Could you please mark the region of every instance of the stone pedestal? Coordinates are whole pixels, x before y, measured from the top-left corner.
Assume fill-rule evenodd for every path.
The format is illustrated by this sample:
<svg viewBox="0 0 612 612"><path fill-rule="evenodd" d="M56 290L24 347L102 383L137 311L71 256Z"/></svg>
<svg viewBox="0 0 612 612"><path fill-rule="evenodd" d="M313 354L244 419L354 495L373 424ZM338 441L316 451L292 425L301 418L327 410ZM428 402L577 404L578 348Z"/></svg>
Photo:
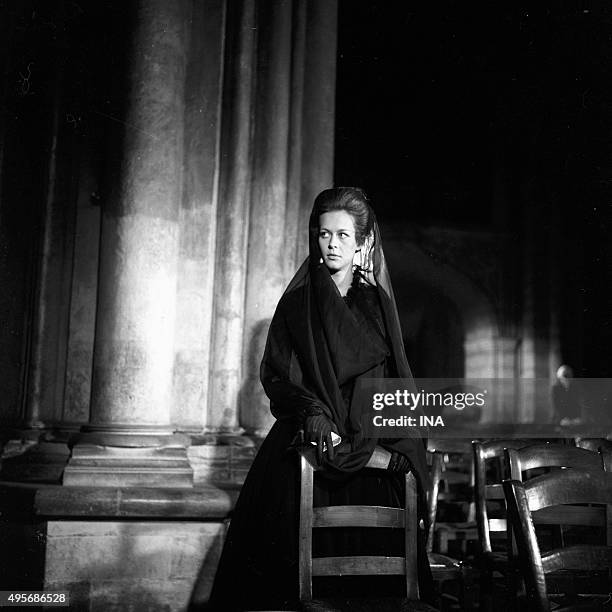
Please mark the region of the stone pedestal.
<svg viewBox="0 0 612 612"><path fill-rule="evenodd" d="M146 448L126 448L102 446L81 443L73 449L70 464L64 471L63 484L67 486L89 486L95 478L96 486L130 486L189 487L193 486L193 470L186 455L184 447Z"/></svg>
<svg viewBox="0 0 612 612"><path fill-rule="evenodd" d="M197 577L204 566L208 567L207 580L199 585L204 600L208 597L222 545L225 528L223 522L184 522L50 521L47 525L44 590L49 591L61 590L70 592L72 609L101 610L164 610L168 612L181 612L187 609Z"/></svg>
<svg viewBox="0 0 612 612"><path fill-rule="evenodd" d="M87 610L186 610L190 601L201 604L208 598L225 535L228 515L236 500L237 490L206 486L197 489L171 488L123 488L91 486L76 487L58 486L33 487L0 485L0 508L3 518L0 528L0 589L67 590L70 596L70 609Z"/></svg>
<svg viewBox="0 0 612 612"><path fill-rule="evenodd" d="M87 605L89 609L144 609L185 610L191 598L196 597L202 602L208 598L225 535L227 515L235 502L237 492L206 485L196 490L145 488L96 488L91 487L64 487L50 488L38 491L35 498L35 512L41 518L49 517L46 524L44 585L45 590L69 590L74 606Z"/></svg>

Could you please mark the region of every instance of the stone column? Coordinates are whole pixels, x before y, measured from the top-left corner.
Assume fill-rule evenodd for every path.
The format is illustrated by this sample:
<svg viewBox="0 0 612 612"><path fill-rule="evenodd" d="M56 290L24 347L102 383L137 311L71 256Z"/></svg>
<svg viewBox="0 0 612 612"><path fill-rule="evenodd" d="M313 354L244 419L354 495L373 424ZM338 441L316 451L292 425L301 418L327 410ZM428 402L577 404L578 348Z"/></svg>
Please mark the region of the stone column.
<svg viewBox="0 0 612 612"><path fill-rule="evenodd" d="M224 93L224 120L222 140L223 154L220 195L217 222L217 244L213 312L214 323L212 337L210 388L208 399L207 431L240 433L237 408L242 378L242 341L244 326L244 294L246 278L247 247L251 170L251 107L253 92L255 40L255 0L243 0L228 4L228 23L233 25L228 32Z"/></svg>
<svg viewBox="0 0 612 612"><path fill-rule="evenodd" d="M536 378L536 352L535 305L536 278L535 271L535 252L534 203L530 201L533 197L532 190L529 185L523 188L523 217L524 241L522 253L522 284L523 288L522 305L522 337L520 359L520 370L521 384L520 389L518 422L527 422L535 412L536 407L535 388L531 381Z"/></svg>
<svg viewBox="0 0 612 612"><path fill-rule="evenodd" d="M53 285L51 277L52 268L51 262L53 215L57 164L58 128L60 110L57 103L60 84L56 84L56 91L47 169L47 191L40 221L40 235L36 236L34 285L32 309L32 316L29 322L30 329L29 356L25 406L25 423L28 428L42 429L45 409L45 404L53 403L55 388L55 359L49 359L49 349L53 343L50 337L55 330L50 320L52 302L48 293Z"/></svg>
<svg viewBox="0 0 612 612"><path fill-rule="evenodd" d="M206 411L209 388L210 356L213 313L212 308L214 281L219 175L221 161L220 150L223 67L227 9L225 0L208 0L193 3L190 46L185 88L185 130L183 195L179 218L180 234L175 349L173 421L183 431L202 431L206 424Z"/></svg>
<svg viewBox="0 0 612 612"><path fill-rule="evenodd" d="M100 215L98 178L94 172L96 141L92 138L84 138L80 151L79 181L77 198L74 243L74 255L72 263L72 287L69 311L69 327L67 341L67 357L62 422L63 428L70 424L74 427L88 423L90 411L91 381L96 317L96 304L99 258Z"/></svg>
<svg viewBox="0 0 612 612"><path fill-rule="evenodd" d="M63 400L71 274L71 261L74 231L74 204L70 191L67 168L69 161L71 136L67 133L62 91L64 67L60 59L53 62L53 73L50 79L50 104L49 123L45 190L38 218L34 222L34 266L31 317L28 322L30 333L25 409L25 426L38 429L61 420L61 409Z"/></svg>
<svg viewBox="0 0 612 612"><path fill-rule="evenodd" d="M64 473L64 485L89 485L94 479L97 486L192 486L192 472L186 458L184 436L173 436L171 418L178 251L179 247L179 206L181 195L183 152L184 84L190 5L187 1L141 0L129 4L135 9L128 69L128 87L121 162L116 192L104 205L101 222L100 269L90 419Z"/></svg>
<svg viewBox="0 0 612 612"><path fill-rule="evenodd" d="M289 275L294 267L295 244L289 242L286 237L295 235L296 218L286 219L288 186L291 95L292 3L287 0L272 0L259 3L258 21L257 96L255 107L255 125L253 149L253 177L249 226L248 261L243 352L244 391L240 405L240 422L247 431L255 433L270 426L269 408L258 379L257 356L261 360L261 350L273 311L288 281Z"/></svg>
<svg viewBox="0 0 612 612"><path fill-rule="evenodd" d="M76 143L74 131L66 121L67 103L64 88L68 74L66 70L66 38L65 15L59 6L57 36L41 36L39 55L35 63L40 66L41 82L29 97L29 82L24 81L19 108L7 114L16 132L7 134L12 151L6 150L12 179L2 181L9 199L3 205L2 220L10 229L10 241L1 241L7 254L21 252L23 256L12 259L9 278L4 278L7 293L17 310L4 314L12 336L22 337L21 361L23 365L20 380L23 396L17 429L9 433L8 454L13 456L3 462L0 479L7 480L59 481L69 454L66 444L67 429L61 421L66 367L66 344L69 313L75 211L70 166ZM17 284L11 281L14 274L26 290L18 300ZM23 327L17 332L15 315L22 319ZM14 249L19 242L27 244L26 248ZM6 348L9 355L13 352L10 341ZM13 403L9 386L7 403ZM3 370L4 375L10 377L11 370ZM32 180L32 176L41 176L42 180ZM28 453L21 454L29 446Z"/></svg>
<svg viewBox="0 0 612 612"><path fill-rule="evenodd" d="M336 49L337 5L336 0L309 0L297 3L286 0L243 0L227 4L228 29L224 80L220 183L217 217L216 255L210 385L206 430L218 433L264 433L270 426L269 404L259 383L259 368L270 320L281 294L307 248L306 221L315 194L332 183Z"/></svg>
<svg viewBox="0 0 612 612"><path fill-rule="evenodd" d="M259 382L259 364L262 357L269 324L280 296L300 263L307 254L307 221L314 198L319 191L332 185L337 24L337 2L314 0L293 4L284 0L260 3L258 17L258 74L254 140L254 164L249 230L248 269L243 353L244 385L240 407L240 424L249 432L260 435L266 433L273 421L269 411L269 402Z"/></svg>

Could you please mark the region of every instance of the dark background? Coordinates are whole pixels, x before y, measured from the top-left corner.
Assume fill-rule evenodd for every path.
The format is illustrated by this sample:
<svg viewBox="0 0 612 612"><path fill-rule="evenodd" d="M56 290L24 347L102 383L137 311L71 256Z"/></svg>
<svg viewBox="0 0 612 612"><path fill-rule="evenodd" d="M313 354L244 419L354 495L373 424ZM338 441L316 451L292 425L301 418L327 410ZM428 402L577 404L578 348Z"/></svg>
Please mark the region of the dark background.
<svg viewBox="0 0 612 612"><path fill-rule="evenodd" d="M336 183L361 185L369 194L381 221L407 220L420 225L509 233L512 249L508 257L522 260L525 215L536 216L537 239L545 240L553 222L558 224L562 245L554 263L562 273L561 333L563 360L574 364L578 376L612 376L612 251L610 238L612 202L612 98L611 93L612 7L587 1L524 4L446 1L423 3L368 0L340 0L337 103Z"/></svg>

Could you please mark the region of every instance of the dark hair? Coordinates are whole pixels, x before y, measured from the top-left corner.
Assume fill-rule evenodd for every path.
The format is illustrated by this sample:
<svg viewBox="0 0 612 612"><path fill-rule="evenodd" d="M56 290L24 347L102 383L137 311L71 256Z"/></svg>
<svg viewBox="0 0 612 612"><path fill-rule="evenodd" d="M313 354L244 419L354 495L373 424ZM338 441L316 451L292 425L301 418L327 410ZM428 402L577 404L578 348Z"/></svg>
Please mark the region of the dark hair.
<svg viewBox="0 0 612 612"><path fill-rule="evenodd" d="M324 190L316 197L312 213L310 231L318 234L319 216L327 212L343 210L350 214L353 219L355 227L355 236L357 244L361 245L374 227L374 214L364 190L357 187L337 187Z"/></svg>

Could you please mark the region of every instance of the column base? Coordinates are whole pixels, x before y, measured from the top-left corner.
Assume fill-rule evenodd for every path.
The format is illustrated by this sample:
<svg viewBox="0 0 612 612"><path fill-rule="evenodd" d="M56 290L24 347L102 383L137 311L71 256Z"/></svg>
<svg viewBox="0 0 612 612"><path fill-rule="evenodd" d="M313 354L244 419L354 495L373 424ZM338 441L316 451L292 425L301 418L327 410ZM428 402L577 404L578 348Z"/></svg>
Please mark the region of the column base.
<svg viewBox="0 0 612 612"><path fill-rule="evenodd" d="M83 443L79 443L73 448L71 457L64 471L62 482L64 486L129 487L193 487L193 470L188 460L185 447L140 447L134 448L105 446Z"/></svg>
<svg viewBox="0 0 612 612"><path fill-rule="evenodd" d="M170 426L143 426L124 424L103 425L92 424L81 427L81 432L71 438L72 455L64 471L62 483L67 486L128 487L193 487L193 471L187 456L187 448L191 442L190 437L183 434L175 434Z"/></svg>
<svg viewBox="0 0 612 612"><path fill-rule="evenodd" d="M182 433L174 433L172 428L165 426L141 426L128 424L98 425L89 424L82 426L79 433L72 436L71 442L73 446L84 444L99 446L137 448L151 447L162 448L187 448L191 442L190 436Z"/></svg>

